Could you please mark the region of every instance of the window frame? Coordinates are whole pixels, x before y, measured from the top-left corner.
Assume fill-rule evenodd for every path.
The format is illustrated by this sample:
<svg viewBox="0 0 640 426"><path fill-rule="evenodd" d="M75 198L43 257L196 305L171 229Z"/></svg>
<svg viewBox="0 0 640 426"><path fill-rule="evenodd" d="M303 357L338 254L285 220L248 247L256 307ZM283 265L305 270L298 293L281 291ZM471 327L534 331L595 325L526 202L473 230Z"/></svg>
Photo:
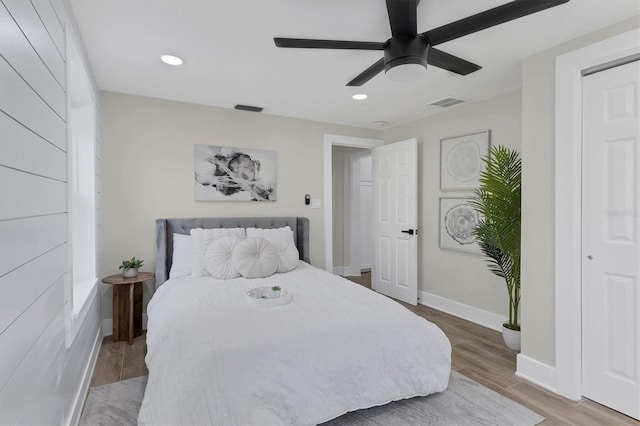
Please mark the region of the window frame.
<svg viewBox="0 0 640 426"><path fill-rule="evenodd" d="M67 192L68 196L67 233L67 246L68 260L65 291L66 346L70 347L86 319L92 304L96 298L99 280L98 243L98 185L96 175L98 167L97 162L97 119L98 111L95 91L79 43L75 38L71 28L66 27L66 64L67 120ZM82 220L82 233L78 229L78 220ZM84 203L83 209L78 207Z"/></svg>

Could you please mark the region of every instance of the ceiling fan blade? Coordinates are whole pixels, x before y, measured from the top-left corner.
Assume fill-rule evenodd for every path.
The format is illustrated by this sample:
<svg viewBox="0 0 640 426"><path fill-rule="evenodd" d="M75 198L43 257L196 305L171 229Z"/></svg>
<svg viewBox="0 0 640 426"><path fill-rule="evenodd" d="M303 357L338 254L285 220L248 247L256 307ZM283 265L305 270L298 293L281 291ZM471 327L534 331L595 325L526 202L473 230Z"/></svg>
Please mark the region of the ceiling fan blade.
<svg viewBox="0 0 640 426"><path fill-rule="evenodd" d="M291 48L305 48L328 49L344 49L367 50L384 50L384 43L372 42L351 41L329 40L304 39L294 38L274 38L275 45L278 47Z"/></svg>
<svg viewBox="0 0 640 426"><path fill-rule="evenodd" d="M516 0L505 4L465 18L423 33L423 34L429 41L431 45L436 45L494 26L531 14L569 2L569 0Z"/></svg>
<svg viewBox="0 0 640 426"><path fill-rule="evenodd" d="M429 48L427 59L428 64L461 75L466 75L476 71L482 68L481 66L475 64L455 56L434 48Z"/></svg>
<svg viewBox="0 0 640 426"><path fill-rule="evenodd" d="M418 0L386 0L387 8L392 34L394 37L399 36L413 36L417 35L417 21L416 17Z"/></svg>
<svg viewBox="0 0 640 426"><path fill-rule="evenodd" d="M346 86L361 86L367 82L379 73L384 70L384 58L382 58L376 62L348 83Z"/></svg>

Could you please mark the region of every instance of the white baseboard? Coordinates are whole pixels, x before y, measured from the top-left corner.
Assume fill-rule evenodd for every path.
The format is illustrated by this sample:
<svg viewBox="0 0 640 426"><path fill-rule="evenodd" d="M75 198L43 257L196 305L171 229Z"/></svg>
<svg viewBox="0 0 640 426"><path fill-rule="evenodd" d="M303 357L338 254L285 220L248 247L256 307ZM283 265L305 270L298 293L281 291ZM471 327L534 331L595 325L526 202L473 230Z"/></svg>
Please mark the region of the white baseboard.
<svg viewBox="0 0 640 426"><path fill-rule="evenodd" d="M425 292L421 291L419 303L464 319L500 332L502 331L502 325L505 320L502 316L467 305ZM555 368L520 353L517 356L517 368L516 375L548 390L557 393L556 386L556 372Z"/></svg>
<svg viewBox="0 0 640 426"><path fill-rule="evenodd" d="M333 268L333 272L335 275L346 276L360 276L361 272L360 268L355 268L350 265L348 266L334 266Z"/></svg>
<svg viewBox="0 0 640 426"><path fill-rule="evenodd" d="M98 328L89 361L83 375L81 386L73 405L69 422L70 425L77 425L79 423L86 398L89 391L90 382L95 368L103 337L102 331Z"/></svg>
<svg viewBox="0 0 640 426"><path fill-rule="evenodd" d="M461 303L422 291L418 292L420 298L419 303L450 314L475 323L494 330L502 332L502 325L506 320L503 316Z"/></svg>
<svg viewBox="0 0 640 426"><path fill-rule="evenodd" d="M517 356L517 363L516 376L520 377L555 393L557 393L556 369L555 368L520 353Z"/></svg>
<svg viewBox="0 0 640 426"><path fill-rule="evenodd" d="M111 318L105 318L107 319L103 319L102 328L102 334L105 336L109 336L113 334L113 319ZM145 330L147 329L147 314L143 312L142 317L142 329Z"/></svg>
<svg viewBox="0 0 640 426"><path fill-rule="evenodd" d="M345 266L343 269L343 276L361 276L361 269L357 267L354 267L350 265L351 266Z"/></svg>

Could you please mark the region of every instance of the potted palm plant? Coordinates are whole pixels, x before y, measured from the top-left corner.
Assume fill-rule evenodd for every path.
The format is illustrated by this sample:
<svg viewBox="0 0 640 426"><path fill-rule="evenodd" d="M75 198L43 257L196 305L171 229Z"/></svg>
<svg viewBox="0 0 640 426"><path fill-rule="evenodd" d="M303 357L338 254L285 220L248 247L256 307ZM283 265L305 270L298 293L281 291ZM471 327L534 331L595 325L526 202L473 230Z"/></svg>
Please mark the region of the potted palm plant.
<svg viewBox="0 0 640 426"><path fill-rule="evenodd" d="M480 174L480 183L469 203L477 210L481 217L474 231L475 237L484 255L488 257L488 267L491 272L505 280L509 298L509 320L503 324L503 336L506 346L515 350L520 350L520 324L518 319L520 298L521 220L521 159L517 151L499 145L491 148L489 156L483 158L486 167Z"/></svg>

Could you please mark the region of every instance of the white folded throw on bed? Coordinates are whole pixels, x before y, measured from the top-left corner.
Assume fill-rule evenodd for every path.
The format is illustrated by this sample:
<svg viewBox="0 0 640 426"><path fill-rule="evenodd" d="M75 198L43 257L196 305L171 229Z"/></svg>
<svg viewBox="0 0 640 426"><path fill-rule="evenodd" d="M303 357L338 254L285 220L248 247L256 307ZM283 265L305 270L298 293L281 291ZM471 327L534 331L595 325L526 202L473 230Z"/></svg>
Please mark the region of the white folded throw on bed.
<svg viewBox="0 0 640 426"><path fill-rule="evenodd" d="M385 404L391 401L442 391L447 387L450 368L451 345L445 335L438 327L383 296L341 278L301 262L293 271L261 279L245 279L217 280L211 277L172 279L159 288L148 306L147 362L149 379L139 416L140 425L182 424L251 425L311 425L323 422L353 410ZM246 292L252 287L279 285L292 293L291 303L265 308L247 303Z"/></svg>

